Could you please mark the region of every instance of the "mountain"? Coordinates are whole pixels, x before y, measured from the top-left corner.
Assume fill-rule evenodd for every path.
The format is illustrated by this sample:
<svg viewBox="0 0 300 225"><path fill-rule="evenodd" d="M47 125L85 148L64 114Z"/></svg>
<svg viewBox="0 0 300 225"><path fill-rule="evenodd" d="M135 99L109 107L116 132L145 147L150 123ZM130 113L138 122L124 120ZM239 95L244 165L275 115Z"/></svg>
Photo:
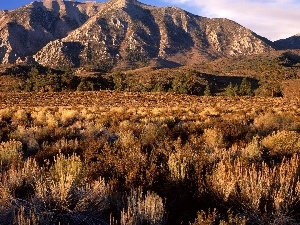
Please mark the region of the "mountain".
<svg viewBox="0 0 300 225"><path fill-rule="evenodd" d="M297 34L293 36L286 39L282 39L274 42L274 43L276 47L276 49L282 50L291 49L300 49L300 33L298 34Z"/></svg>
<svg viewBox="0 0 300 225"><path fill-rule="evenodd" d="M19 56L23 60L26 56L41 64L54 67L66 65L78 67L85 65L99 66L105 64L122 67L139 67L158 62L175 65L187 65L218 58L242 55L250 55L272 51L271 42L229 19L211 19L194 15L176 7L166 7L160 8L147 5L134 0L111 0L105 3L80 3L59 0L55 1L48 0L43 2L35 2L14 11L5 12L0 22L0 49L0 63L15 62Z"/></svg>
<svg viewBox="0 0 300 225"><path fill-rule="evenodd" d="M71 31L78 28L99 11L100 3L95 3L91 2L87 3L82 3L59 0L55 1L49 0L45 0L42 2L33 2L25 6L15 10L9 11L0 11L0 63L15 63L19 58L23 59L27 56L31 56L42 48L51 41L65 37Z"/></svg>

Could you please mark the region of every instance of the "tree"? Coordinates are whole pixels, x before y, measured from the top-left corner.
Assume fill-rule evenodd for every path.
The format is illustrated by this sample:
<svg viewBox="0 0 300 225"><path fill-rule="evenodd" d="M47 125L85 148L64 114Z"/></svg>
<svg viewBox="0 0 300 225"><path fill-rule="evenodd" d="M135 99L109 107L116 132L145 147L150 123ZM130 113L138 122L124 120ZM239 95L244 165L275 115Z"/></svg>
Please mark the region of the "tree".
<svg viewBox="0 0 300 225"><path fill-rule="evenodd" d="M94 89L93 83L92 82L87 80L88 79L82 79L77 88L77 91L93 91Z"/></svg>
<svg viewBox="0 0 300 225"><path fill-rule="evenodd" d="M172 82L172 90L177 93L180 94L186 94L199 95L201 94L201 90L203 90L201 86L200 80L196 73L193 71L191 71L187 73L177 73L174 78Z"/></svg>
<svg viewBox="0 0 300 225"><path fill-rule="evenodd" d="M204 92L204 96L212 96L211 89L210 90L210 85L206 85Z"/></svg>
<svg viewBox="0 0 300 225"><path fill-rule="evenodd" d="M63 88L69 90L74 90L76 87L76 79L74 73L71 68L67 68L65 72L62 76L61 78L62 82Z"/></svg>
<svg viewBox="0 0 300 225"><path fill-rule="evenodd" d="M28 74L28 77L25 82L25 90L28 91L39 91L40 88L43 82L39 73L38 69L34 67L33 66Z"/></svg>
<svg viewBox="0 0 300 225"><path fill-rule="evenodd" d="M113 77L114 89L117 90L121 91L125 90L127 86L126 81L126 76L125 74L120 72L120 71L116 72L111 76Z"/></svg>
<svg viewBox="0 0 300 225"><path fill-rule="evenodd" d="M62 89L62 77L59 75L55 73L53 74L49 74L48 72L47 76L48 80L48 86L50 87L51 91L55 91L55 92L63 90Z"/></svg>
<svg viewBox="0 0 300 225"><path fill-rule="evenodd" d="M27 78L25 82L25 84L24 91L25 91L29 92L33 90L33 87L34 85L31 79L29 78Z"/></svg>
<svg viewBox="0 0 300 225"><path fill-rule="evenodd" d="M240 85L239 90L239 95L244 96L253 96L253 92L251 83L247 78L243 78L243 79Z"/></svg>
<svg viewBox="0 0 300 225"><path fill-rule="evenodd" d="M282 96L281 83L283 79L280 77L278 73L279 71L275 72L271 72L265 73L261 78L259 82L259 88L256 92L256 94L263 96L275 97Z"/></svg>
<svg viewBox="0 0 300 225"><path fill-rule="evenodd" d="M238 96L238 91L239 89L237 85L235 85L233 86L231 82L230 83L225 89L225 95L228 96L235 97L233 96Z"/></svg>

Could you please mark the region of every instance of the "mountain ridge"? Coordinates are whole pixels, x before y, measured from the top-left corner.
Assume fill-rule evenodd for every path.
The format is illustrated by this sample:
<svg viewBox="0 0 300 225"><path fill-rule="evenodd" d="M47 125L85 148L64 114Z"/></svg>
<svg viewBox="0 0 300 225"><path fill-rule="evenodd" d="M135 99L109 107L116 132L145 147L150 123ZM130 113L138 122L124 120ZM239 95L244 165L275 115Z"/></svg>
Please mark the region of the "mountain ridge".
<svg viewBox="0 0 300 225"><path fill-rule="evenodd" d="M285 39L278 40L274 42L275 45L277 49L281 50L290 49L300 49L300 33L299 33L295 35L287 38Z"/></svg>
<svg viewBox="0 0 300 225"><path fill-rule="evenodd" d="M95 62L97 57L98 63L109 61L119 65L138 64L147 63L148 59L159 58L165 59L183 65L192 63L199 60L209 60L224 56L231 56L239 54L254 54L273 49L263 39L249 30L232 21L225 19L210 19L194 15L176 7L167 7L159 8L146 5L137 1L131 1L113 0L103 4L103 6L97 14L76 30L71 32L68 36L60 40L48 43L45 47L34 56L35 60L43 65L49 65L53 64L52 59L62 62L66 62L76 67L80 64L87 64L89 60ZM95 57L88 53L88 49L92 49L97 53ZM67 48L71 51L66 54L62 51ZM47 54L52 50L56 55Z"/></svg>
<svg viewBox="0 0 300 225"><path fill-rule="evenodd" d="M52 1L52 5L50 6L49 1L43 2L38 2L36 1L17 9L5 12L3 17L0 20L0 40L0 62L5 63L14 63L20 58L24 59L25 57L33 55L49 42L53 40L61 38L67 35L68 32L77 28L87 21L87 19L93 15L98 11L99 3L87 4L68 1Z"/></svg>
<svg viewBox="0 0 300 225"><path fill-rule="evenodd" d="M108 63L118 67L140 67L157 60L170 61L171 64L186 65L222 57L229 57L241 55L251 55L274 50L274 46L272 42L235 22L227 19L214 19L198 16L176 7L157 7L144 4L136 0L111 0L103 3L89 2L85 3L59 0L47 0L43 2L33 2L16 10L0 12L3 15L0 20L9 27L0 27L0 63L35 62L43 65L56 67L64 65L77 67L84 65Z"/></svg>

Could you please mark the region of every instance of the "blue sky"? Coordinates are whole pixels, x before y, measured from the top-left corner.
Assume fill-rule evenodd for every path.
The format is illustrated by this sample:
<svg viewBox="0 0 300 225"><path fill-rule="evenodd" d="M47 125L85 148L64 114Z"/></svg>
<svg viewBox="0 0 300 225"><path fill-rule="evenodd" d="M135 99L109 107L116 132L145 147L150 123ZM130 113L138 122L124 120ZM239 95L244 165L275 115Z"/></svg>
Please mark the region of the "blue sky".
<svg viewBox="0 0 300 225"><path fill-rule="evenodd" d="M195 14L212 18L226 18L234 20L245 27L250 29L262 36L266 37L271 40L276 40L289 37L296 34L300 33L300 0L176 0L178 1L170 0L156 0L152 1L148 0L139 0L139 1L149 5L162 6L177 6ZM0 9L13 9L29 3L34 0L0 0Z"/></svg>

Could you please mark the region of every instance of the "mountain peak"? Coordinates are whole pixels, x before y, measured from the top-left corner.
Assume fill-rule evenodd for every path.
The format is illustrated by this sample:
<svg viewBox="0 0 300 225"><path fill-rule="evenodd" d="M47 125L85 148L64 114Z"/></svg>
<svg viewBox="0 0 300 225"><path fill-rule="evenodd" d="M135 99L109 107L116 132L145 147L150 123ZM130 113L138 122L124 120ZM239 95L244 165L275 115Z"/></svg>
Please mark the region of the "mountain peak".
<svg viewBox="0 0 300 225"><path fill-rule="evenodd" d="M43 5L47 8L52 9L53 5L53 2L55 2L59 4L59 5L63 5L64 3L64 1L62 0L43 0Z"/></svg>
<svg viewBox="0 0 300 225"><path fill-rule="evenodd" d="M109 3L115 6L116 7L123 7L128 4L136 4L139 2L136 0L112 0L107 3Z"/></svg>
<svg viewBox="0 0 300 225"><path fill-rule="evenodd" d="M25 14L15 11L9 12L7 16L0 16L0 24L11 24L4 29L0 29L0 63L15 63L19 57L23 60L30 56L38 63L55 67L65 65L77 67L88 65L109 65L118 67L131 68L147 65L153 59L161 59L174 64L183 65L192 64L225 56L248 55L269 51L271 47L263 38L254 35L247 29L230 20L218 19L210 19L189 14L179 8L160 8L144 4L137 0L108 0L104 3L90 2L78 2L70 0L45 0L32 3L34 7L29 7Z"/></svg>

